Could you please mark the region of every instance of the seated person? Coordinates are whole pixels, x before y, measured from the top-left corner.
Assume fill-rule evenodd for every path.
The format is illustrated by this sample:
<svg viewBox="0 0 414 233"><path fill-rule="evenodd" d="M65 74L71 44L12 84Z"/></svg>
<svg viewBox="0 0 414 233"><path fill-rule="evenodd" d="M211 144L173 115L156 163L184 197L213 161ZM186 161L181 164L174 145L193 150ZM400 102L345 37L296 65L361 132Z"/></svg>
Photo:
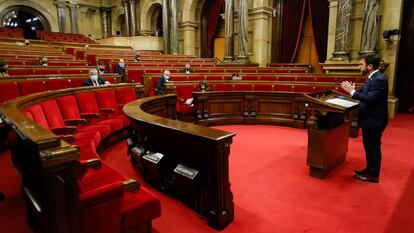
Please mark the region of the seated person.
<svg viewBox="0 0 414 233"><path fill-rule="evenodd" d="M185 67L182 71L182 73L186 73L186 74L190 73L194 73L194 71L190 68L190 64L188 63L186 63Z"/></svg>
<svg viewBox="0 0 414 233"><path fill-rule="evenodd" d="M44 66L48 66L48 58L45 56L41 56L39 60L39 65Z"/></svg>
<svg viewBox="0 0 414 233"><path fill-rule="evenodd" d="M161 77L157 79L157 83L155 93L156 91L156 95L161 95L165 94L165 83L168 82L168 81L170 77L170 71L166 69Z"/></svg>
<svg viewBox="0 0 414 233"><path fill-rule="evenodd" d="M93 69L89 70L89 77L88 79L84 81L83 85L86 86L101 86L110 85L111 83L107 81L106 81L102 78L98 77L98 71L96 69Z"/></svg>
<svg viewBox="0 0 414 233"><path fill-rule="evenodd" d="M8 71L8 67L9 67L7 62L3 60L0 60L0 78L3 77L9 77Z"/></svg>
<svg viewBox="0 0 414 233"><path fill-rule="evenodd" d="M119 59L119 61L117 65L114 70L114 72L119 74L120 76L124 77L125 73L125 63L123 59Z"/></svg>
<svg viewBox="0 0 414 233"><path fill-rule="evenodd" d="M242 80L242 77L238 75L240 74L237 73L233 73L230 80Z"/></svg>
<svg viewBox="0 0 414 233"><path fill-rule="evenodd" d="M141 57L138 53L135 57L135 62L141 62Z"/></svg>
<svg viewBox="0 0 414 233"><path fill-rule="evenodd" d="M104 62L99 62L97 68L98 74L102 74L107 73L109 72L106 70L106 66Z"/></svg>

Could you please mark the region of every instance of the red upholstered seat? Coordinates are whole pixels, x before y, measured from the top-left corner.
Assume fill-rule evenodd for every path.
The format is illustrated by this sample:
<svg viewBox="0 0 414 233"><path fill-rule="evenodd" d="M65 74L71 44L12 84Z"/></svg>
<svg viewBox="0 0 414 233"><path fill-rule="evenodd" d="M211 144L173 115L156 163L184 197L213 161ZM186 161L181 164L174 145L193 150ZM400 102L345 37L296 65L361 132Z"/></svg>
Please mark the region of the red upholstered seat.
<svg viewBox="0 0 414 233"><path fill-rule="evenodd" d="M19 82L18 84L20 91L21 95L26 95L38 92L42 92L47 90L46 87L45 82L42 80L34 80L32 81L27 81Z"/></svg>
<svg viewBox="0 0 414 233"><path fill-rule="evenodd" d="M279 91L286 92L284 91L290 92L294 91L294 87L291 85L275 85L274 87L274 91Z"/></svg>
<svg viewBox="0 0 414 233"><path fill-rule="evenodd" d="M95 95L93 92L89 92L85 93L81 93L75 94L77 105L78 103L79 108L79 112L82 114L99 114L99 109Z"/></svg>
<svg viewBox="0 0 414 233"><path fill-rule="evenodd" d="M46 81L47 90L56 90L70 88L71 86L71 84L69 80L67 79L51 79Z"/></svg>
<svg viewBox="0 0 414 233"><path fill-rule="evenodd" d="M123 191L124 187L123 182L117 181L91 190L85 191L80 193L79 197L81 205L81 233L111 233L120 231L123 201Z"/></svg>
<svg viewBox="0 0 414 233"><path fill-rule="evenodd" d="M56 100L58 104L64 120L80 120L81 118L78 106L76 100L74 96L63 96L65 97L60 97L56 99Z"/></svg>
<svg viewBox="0 0 414 233"><path fill-rule="evenodd" d="M235 85L231 84L215 84L214 86L214 90L217 91L233 91L233 86Z"/></svg>
<svg viewBox="0 0 414 233"><path fill-rule="evenodd" d="M161 216L161 207L159 199L153 194L149 191L142 187L137 193L124 193L124 199L122 209L122 213L121 232L126 232L133 229L142 224L150 222L152 220Z"/></svg>
<svg viewBox="0 0 414 233"><path fill-rule="evenodd" d="M95 93L100 110L104 110L113 109L114 113L107 114L108 118L109 117L112 125L115 124L113 120L117 121L119 118L123 123L121 127L116 130L123 128L128 127L129 123L130 123L128 118L124 116L122 110L118 107L117 98L114 90L102 90L104 91L99 91L95 92Z"/></svg>
<svg viewBox="0 0 414 233"><path fill-rule="evenodd" d="M253 85L251 84L235 84L234 89L236 91L252 91L253 87Z"/></svg>
<svg viewBox="0 0 414 233"><path fill-rule="evenodd" d="M273 87L273 85L269 84L254 84L254 90L257 91L272 91Z"/></svg>
<svg viewBox="0 0 414 233"><path fill-rule="evenodd" d="M20 90L19 90L17 82L3 82L5 83L0 83L0 104L1 104L8 100L13 99L19 96L20 96Z"/></svg>
<svg viewBox="0 0 414 233"><path fill-rule="evenodd" d="M71 86L72 88L77 87L82 87L84 82L87 78L85 76L85 79L79 78L75 78L70 80L71 84Z"/></svg>
<svg viewBox="0 0 414 233"><path fill-rule="evenodd" d="M82 232L87 233L94 232L105 233L120 232L122 211L124 195L124 186L123 182L125 178L109 166L102 162L102 167L96 170L90 168L78 182L80 193L79 197L81 204L81 214Z"/></svg>
<svg viewBox="0 0 414 233"><path fill-rule="evenodd" d="M116 89L117 103L122 106L128 103L137 99L136 97L136 93L134 89L132 88L119 88L121 89Z"/></svg>
<svg viewBox="0 0 414 233"><path fill-rule="evenodd" d="M46 117L42 108L39 104L37 104L35 105L30 106L24 110L23 112L30 112L31 116L33 117L32 119L38 124L44 128L48 129L50 128ZM24 114L27 116L28 114L29 113Z"/></svg>

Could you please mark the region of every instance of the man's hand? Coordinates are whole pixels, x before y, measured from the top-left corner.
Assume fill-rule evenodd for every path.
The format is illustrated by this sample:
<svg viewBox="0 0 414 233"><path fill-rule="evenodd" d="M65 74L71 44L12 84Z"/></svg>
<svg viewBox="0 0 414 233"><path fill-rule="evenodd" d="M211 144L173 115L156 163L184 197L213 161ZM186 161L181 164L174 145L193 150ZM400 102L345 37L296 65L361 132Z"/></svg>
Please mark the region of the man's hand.
<svg viewBox="0 0 414 233"><path fill-rule="evenodd" d="M355 83L352 83L347 81L343 81L340 86L341 86L341 88L350 94L355 90Z"/></svg>

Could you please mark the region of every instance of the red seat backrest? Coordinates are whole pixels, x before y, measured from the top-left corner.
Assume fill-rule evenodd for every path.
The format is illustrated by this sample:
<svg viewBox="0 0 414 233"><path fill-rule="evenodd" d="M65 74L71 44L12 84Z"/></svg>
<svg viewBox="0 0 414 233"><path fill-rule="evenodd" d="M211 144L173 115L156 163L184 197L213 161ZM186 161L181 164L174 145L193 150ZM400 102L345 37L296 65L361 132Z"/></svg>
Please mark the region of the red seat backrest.
<svg viewBox="0 0 414 233"><path fill-rule="evenodd" d="M30 106L24 110L30 112L32 117L33 117L33 120L41 126L47 129L49 129L50 128L42 107L38 104ZM26 115L27 117L27 114Z"/></svg>
<svg viewBox="0 0 414 233"><path fill-rule="evenodd" d="M235 91L252 91L253 87L253 85L251 84L235 84Z"/></svg>
<svg viewBox="0 0 414 233"><path fill-rule="evenodd" d="M49 80L46 80L47 91L48 90L56 90L70 88L71 86L71 84L69 80L67 79L53 79Z"/></svg>
<svg viewBox="0 0 414 233"><path fill-rule="evenodd" d="M176 86L176 93L178 98L181 98L185 100L191 98L192 98L192 92L195 91L196 85L189 84L191 85L182 85Z"/></svg>
<svg viewBox="0 0 414 233"><path fill-rule="evenodd" d="M18 83L21 95L26 95L38 92L42 92L47 90L45 83L43 80L34 80L30 81L23 81Z"/></svg>
<svg viewBox="0 0 414 233"><path fill-rule="evenodd" d="M86 79L76 78L77 79L72 79L70 80L71 86L72 88L77 87L82 87L84 82Z"/></svg>
<svg viewBox="0 0 414 233"><path fill-rule="evenodd" d="M88 93L81 93L75 94L76 100L79 107L80 113L99 113L99 109L96 98L94 93L90 92Z"/></svg>
<svg viewBox="0 0 414 233"><path fill-rule="evenodd" d="M235 85L231 84L216 84L215 83L214 88L215 86L214 91L233 91L233 86Z"/></svg>
<svg viewBox="0 0 414 233"><path fill-rule="evenodd" d="M71 95L68 96L60 97L56 99L60 109L60 111L64 120L70 120L77 119L81 119L81 118L78 105L77 104L75 97Z"/></svg>
<svg viewBox="0 0 414 233"><path fill-rule="evenodd" d="M273 85L269 84L254 84L254 90L257 91L272 91L273 87Z"/></svg>
<svg viewBox="0 0 414 233"><path fill-rule="evenodd" d="M103 91L99 91L95 92L96 99L98 104L99 108L110 108L116 110L118 109L117 104L117 100L116 95L114 90L101 90Z"/></svg>
<svg viewBox="0 0 414 233"><path fill-rule="evenodd" d="M46 117L49 127L53 129L54 128L65 127L65 124L60 109L56 100L48 100L41 103L40 104L42 107Z"/></svg>
<svg viewBox="0 0 414 233"><path fill-rule="evenodd" d="M123 105L129 102L133 101L137 99L135 89L133 88L119 88L121 89L116 89L117 102L119 105Z"/></svg>
<svg viewBox="0 0 414 233"><path fill-rule="evenodd" d="M21 95L18 86L17 82L4 82L0 83L0 104L1 104L8 100L13 99Z"/></svg>

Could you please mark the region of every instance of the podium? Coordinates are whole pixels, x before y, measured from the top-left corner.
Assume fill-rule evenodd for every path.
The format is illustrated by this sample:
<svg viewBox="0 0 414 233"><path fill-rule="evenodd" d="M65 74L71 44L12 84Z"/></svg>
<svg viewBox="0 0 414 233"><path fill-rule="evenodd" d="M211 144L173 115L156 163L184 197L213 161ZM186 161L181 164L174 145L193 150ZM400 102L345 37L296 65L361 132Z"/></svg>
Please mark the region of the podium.
<svg viewBox="0 0 414 233"><path fill-rule="evenodd" d="M348 148L348 143L350 124L349 118L355 110L359 108L359 102L334 90L322 91L303 95L303 106L307 113L308 143L307 164L310 168L310 176L317 178L323 179L335 168L345 161Z"/></svg>

